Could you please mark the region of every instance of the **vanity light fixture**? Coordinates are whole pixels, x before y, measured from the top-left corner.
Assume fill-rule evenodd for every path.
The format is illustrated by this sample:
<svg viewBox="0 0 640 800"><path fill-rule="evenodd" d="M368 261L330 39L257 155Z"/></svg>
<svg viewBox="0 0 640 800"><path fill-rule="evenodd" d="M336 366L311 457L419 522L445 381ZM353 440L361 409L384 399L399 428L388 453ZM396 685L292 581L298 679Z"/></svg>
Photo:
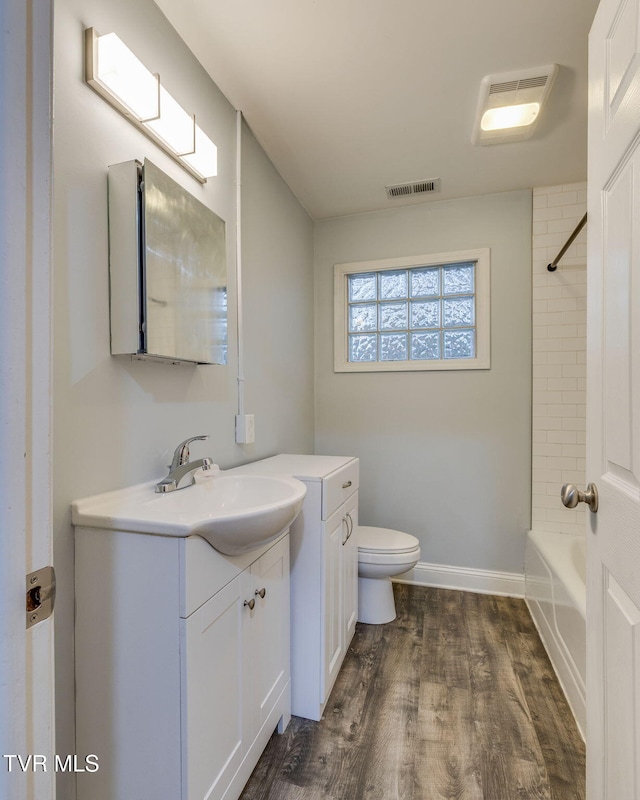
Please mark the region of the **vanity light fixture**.
<svg viewBox="0 0 640 800"><path fill-rule="evenodd" d="M217 175L217 147L195 122L195 115L189 115L161 84L159 75L151 73L114 32L100 36L93 27L85 30L85 82L166 152L202 184L209 178Z"/></svg>
<svg viewBox="0 0 640 800"><path fill-rule="evenodd" d="M543 105L548 95L558 70L557 64L515 72L486 76L482 81L472 140L474 144L482 145L527 139L533 135Z"/></svg>

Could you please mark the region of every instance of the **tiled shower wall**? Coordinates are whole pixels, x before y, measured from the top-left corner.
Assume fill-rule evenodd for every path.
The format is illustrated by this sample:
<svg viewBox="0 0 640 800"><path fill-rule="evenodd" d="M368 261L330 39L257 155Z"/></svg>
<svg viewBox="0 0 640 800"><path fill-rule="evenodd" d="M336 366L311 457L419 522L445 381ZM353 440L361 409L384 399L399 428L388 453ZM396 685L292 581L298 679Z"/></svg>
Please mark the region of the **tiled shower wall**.
<svg viewBox="0 0 640 800"><path fill-rule="evenodd" d="M581 488L585 485L586 380L586 226L552 273L546 267L555 257L586 211L586 183L539 187L533 190L533 328L532 525L534 529L566 533L585 533L584 506L572 511L563 507L559 497L561 484L571 482Z"/></svg>

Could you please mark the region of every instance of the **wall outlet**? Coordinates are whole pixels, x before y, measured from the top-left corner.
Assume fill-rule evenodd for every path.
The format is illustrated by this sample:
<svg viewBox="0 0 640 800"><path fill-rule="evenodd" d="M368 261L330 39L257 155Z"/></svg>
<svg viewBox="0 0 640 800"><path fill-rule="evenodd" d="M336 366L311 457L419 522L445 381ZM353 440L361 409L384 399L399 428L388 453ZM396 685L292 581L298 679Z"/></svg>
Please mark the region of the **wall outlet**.
<svg viewBox="0 0 640 800"><path fill-rule="evenodd" d="M247 444L255 442L255 429L254 414L245 414L243 415L236 415L235 420L236 443L245 443Z"/></svg>

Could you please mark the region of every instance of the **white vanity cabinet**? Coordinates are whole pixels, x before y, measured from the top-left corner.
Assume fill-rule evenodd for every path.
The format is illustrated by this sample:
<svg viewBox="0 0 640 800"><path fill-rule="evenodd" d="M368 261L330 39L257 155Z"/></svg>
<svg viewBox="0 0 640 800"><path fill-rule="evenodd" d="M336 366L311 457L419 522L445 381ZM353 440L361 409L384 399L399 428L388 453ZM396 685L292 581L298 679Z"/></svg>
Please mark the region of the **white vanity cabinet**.
<svg viewBox="0 0 640 800"><path fill-rule="evenodd" d="M76 685L77 753L97 755L99 771L78 775L78 800L223 800L236 800L277 724L282 732L290 720L289 647L289 535L241 556L223 556L198 536L178 538L78 527L76 533Z"/></svg>
<svg viewBox="0 0 640 800"><path fill-rule="evenodd" d="M328 698L354 633L357 616L357 543L353 534L358 523L359 462L357 458L325 456L279 455L239 468L253 473L291 475L304 482L307 490L302 510L290 528L291 544L291 686L293 714L315 720L321 719Z"/></svg>

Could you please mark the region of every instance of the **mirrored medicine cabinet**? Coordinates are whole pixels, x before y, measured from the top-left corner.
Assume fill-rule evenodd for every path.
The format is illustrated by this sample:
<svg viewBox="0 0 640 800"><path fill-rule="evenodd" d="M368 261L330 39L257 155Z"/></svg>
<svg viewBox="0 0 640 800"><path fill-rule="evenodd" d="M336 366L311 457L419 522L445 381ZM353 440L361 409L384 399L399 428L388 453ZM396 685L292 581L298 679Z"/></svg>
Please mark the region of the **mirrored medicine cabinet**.
<svg viewBox="0 0 640 800"><path fill-rule="evenodd" d="M112 355L128 354L140 358L160 359L176 363L225 364L227 352L227 271L224 221L187 191L149 161L124 162L109 167L108 178L111 350Z"/></svg>

